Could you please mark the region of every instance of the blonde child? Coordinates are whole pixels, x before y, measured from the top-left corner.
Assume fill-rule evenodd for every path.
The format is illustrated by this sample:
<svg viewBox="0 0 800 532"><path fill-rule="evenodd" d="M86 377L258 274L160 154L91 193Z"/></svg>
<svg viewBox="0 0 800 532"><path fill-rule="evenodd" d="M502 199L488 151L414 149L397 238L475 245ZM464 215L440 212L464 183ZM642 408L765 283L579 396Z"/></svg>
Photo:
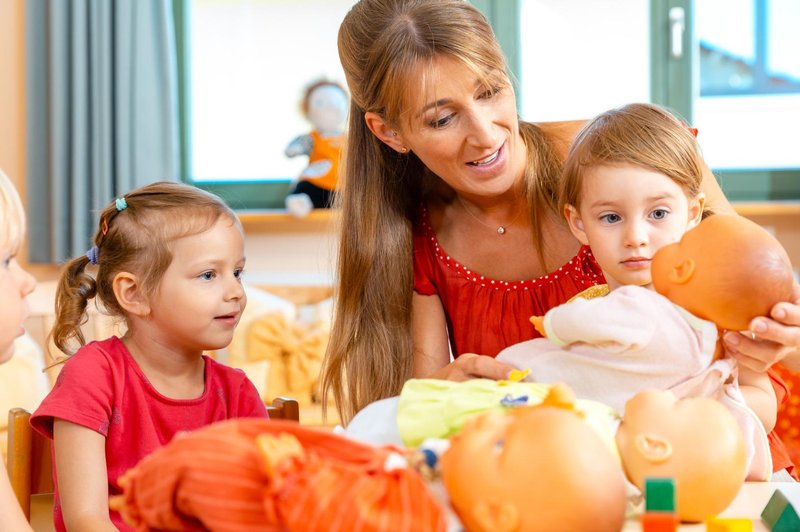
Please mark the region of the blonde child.
<svg viewBox="0 0 800 532"><path fill-rule="evenodd" d="M560 191L560 205L572 233L584 246L588 246L601 268L611 294L597 301L584 297L551 310L542 318L532 318L537 328L548 340L533 340L512 346L500 353L496 359L517 367L533 367L533 379L547 383L568 373L579 397L602 401L620 409L634 392L647 387L668 388L706 369L714 359L717 331L713 324L674 313L651 317L656 309L648 294L629 289L636 287L652 288L651 259L661 247L679 241L685 232L697 225L703 216L704 198L701 187L703 165L693 131L664 109L652 104L631 104L603 113L588 123L577 136L567 156ZM739 367L739 382L743 397L769 433L774 427L777 409L776 397L768 376ZM676 327L688 334L678 334Z"/></svg>
<svg viewBox="0 0 800 532"><path fill-rule="evenodd" d="M175 183L156 183L139 188L117 199L101 212L99 226L88 254L71 260L66 266L56 293L56 322L51 335L56 346L71 355L62 368L55 386L31 419L35 429L54 440L56 488L54 519L56 530L131 530L116 512L109 512L108 498L121 492L118 478L143 457L171 440L177 432L189 431L219 420L242 417L268 417L255 387L240 370L228 368L203 355L203 351L223 348L229 343L247 300L240 280L245 264L243 230L234 212L217 197L194 187ZM125 321L125 335L85 344L80 325L85 321L87 303L94 298L106 312Z"/></svg>
<svg viewBox="0 0 800 532"><path fill-rule="evenodd" d="M23 323L28 313L26 298L36 286L34 278L20 266L15 257L19 249L25 233L25 216L20 199L9 178L0 170L0 262L0 319L0 363L8 362L14 352L14 340L24 333ZM0 530L31 530L13 493L4 464L0 460Z"/></svg>

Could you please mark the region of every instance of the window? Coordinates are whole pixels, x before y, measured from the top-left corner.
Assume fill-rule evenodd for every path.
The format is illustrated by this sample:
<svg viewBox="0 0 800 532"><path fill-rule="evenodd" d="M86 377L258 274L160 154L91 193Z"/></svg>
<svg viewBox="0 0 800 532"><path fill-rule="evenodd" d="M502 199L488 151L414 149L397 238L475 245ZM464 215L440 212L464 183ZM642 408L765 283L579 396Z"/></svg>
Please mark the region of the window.
<svg viewBox="0 0 800 532"><path fill-rule="evenodd" d="M796 29L800 24L800 4L795 0L695 0L695 29L697 37L697 61L699 65L699 93L694 97L693 120L700 130L704 155L712 168L722 170L792 169L800 167L800 152L796 148L796 132L800 117L800 36Z"/></svg>
<svg viewBox="0 0 800 532"><path fill-rule="evenodd" d="M187 180L221 194L236 208L281 207L290 183L308 162L303 157L289 158L284 155L284 149L292 139L310 130L310 125L301 114L300 103L305 87L322 78L344 83L336 43L339 23L356 0L185 0L182 16L185 26L183 64L185 105L184 138L187 149L184 160L184 170Z"/></svg>

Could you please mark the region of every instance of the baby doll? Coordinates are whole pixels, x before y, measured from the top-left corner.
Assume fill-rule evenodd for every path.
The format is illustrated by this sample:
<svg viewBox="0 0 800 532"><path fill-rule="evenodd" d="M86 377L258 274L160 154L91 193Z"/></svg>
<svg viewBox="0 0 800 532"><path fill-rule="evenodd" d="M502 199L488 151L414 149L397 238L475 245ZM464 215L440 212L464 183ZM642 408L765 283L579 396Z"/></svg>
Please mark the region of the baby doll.
<svg viewBox="0 0 800 532"><path fill-rule="evenodd" d="M309 156L309 164L303 171L286 199L286 208L292 214L300 218L304 217L314 208L327 208L331 206L337 182L340 157L344 139L343 132L348 110L348 97L343 87L337 83L323 80L314 83L306 90L302 105L303 114L312 125L312 132L298 136L286 148L285 155L289 157L304 155Z"/></svg>
<svg viewBox="0 0 800 532"><path fill-rule="evenodd" d="M734 419L719 402L709 398L677 399L670 392L651 390L639 392L627 404L624 417L615 433L619 461L583 419L568 387L555 384L542 404L511 409L506 415L495 411L473 416L451 442L441 458L441 474L452 504L468 531L555 530L585 531L621 530L625 512L626 500L623 470L628 479L641 489L646 477L667 477L676 482L676 512L682 521L698 521L717 514L729 505L743 484L745 464L743 437Z"/></svg>
<svg viewBox="0 0 800 532"><path fill-rule="evenodd" d="M790 300L793 284L791 265L785 251L774 237L758 225L741 217L716 215L708 218L684 235L680 242L660 248L652 260L652 279L657 293L637 286L623 286L600 298L589 300L579 299L551 310L538 325L547 339L537 339L511 346L498 355L498 359L515 367L532 369L529 379L541 382L563 381L572 386L579 397L605 402L620 410L633 394L644 388L673 389L680 395L709 395L729 398L728 406L736 408L742 420L758 407L763 388L752 387L755 401L744 402L736 382L737 368L732 360L714 361L718 338L717 329L744 330L752 318L766 313L774 303ZM715 380L720 386L717 390L707 387L711 371L723 374ZM751 455L759 452L764 439L759 428ZM755 467L760 470L765 464L756 457ZM752 480L763 475L751 469ZM765 391L764 405L770 400Z"/></svg>
<svg viewBox="0 0 800 532"><path fill-rule="evenodd" d="M620 531L625 517L626 497L625 478L614 451L583 419L580 410L575 410L573 393L563 385L553 387L541 405L512 408L507 413L489 412L471 418L453 439L441 458L441 476L451 502L466 530L473 532L549 531L554 530L613 532Z"/></svg>

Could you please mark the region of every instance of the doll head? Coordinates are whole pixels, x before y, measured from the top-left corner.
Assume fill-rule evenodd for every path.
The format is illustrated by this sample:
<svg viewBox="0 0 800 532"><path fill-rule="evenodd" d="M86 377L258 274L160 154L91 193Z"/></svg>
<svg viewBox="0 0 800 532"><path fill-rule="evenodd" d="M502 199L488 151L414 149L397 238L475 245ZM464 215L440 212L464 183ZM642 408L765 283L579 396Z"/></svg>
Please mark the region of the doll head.
<svg viewBox="0 0 800 532"><path fill-rule="evenodd" d="M770 309L778 302L791 300L793 277L790 260L780 243L762 227L742 217L729 215L718 215L709 217L683 236L680 242L661 248L652 260L652 276L655 289L673 302L699 317L713 322L723 329L736 330L747 330L752 319L758 316L768 315Z"/></svg>
<svg viewBox="0 0 800 532"><path fill-rule="evenodd" d="M322 80L314 83L306 89L302 103L302 112L312 125L314 129L326 135L341 134L347 117L348 107L348 96L344 88L336 82Z"/></svg>
<svg viewBox="0 0 800 532"><path fill-rule="evenodd" d="M679 400L669 391L646 390L638 393L626 403L625 414L616 434L617 444L628 479L643 490L646 477L664 477L675 479L677 511L682 521L700 521L717 514L727 507L737 494L746 477L746 452L742 432L732 414L717 400L710 398L688 398Z"/></svg>
<svg viewBox="0 0 800 532"><path fill-rule="evenodd" d="M514 408L507 413L491 412L472 418L452 440L441 461L442 477L453 506L467 529L471 531L554 530L619 531L623 524L626 499L623 473L613 452L597 433L571 406L570 398L553 400L552 395L541 405Z"/></svg>

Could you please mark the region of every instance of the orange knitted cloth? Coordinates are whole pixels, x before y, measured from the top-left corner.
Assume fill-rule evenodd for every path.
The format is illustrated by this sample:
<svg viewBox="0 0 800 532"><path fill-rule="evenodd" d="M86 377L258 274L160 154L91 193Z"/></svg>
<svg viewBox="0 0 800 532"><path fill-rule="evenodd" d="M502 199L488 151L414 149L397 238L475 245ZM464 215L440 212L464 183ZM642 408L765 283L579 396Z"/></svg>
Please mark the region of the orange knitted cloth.
<svg viewBox="0 0 800 532"><path fill-rule="evenodd" d="M248 531L299 530L436 531L445 531L445 513L418 472L408 467L386 467L396 449L363 444L327 431L307 428L293 422L257 419L235 419L214 424L174 438L169 444L146 457L120 479L123 494L111 499L110 507L120 511L127 522L138 529Z"/></svg>

